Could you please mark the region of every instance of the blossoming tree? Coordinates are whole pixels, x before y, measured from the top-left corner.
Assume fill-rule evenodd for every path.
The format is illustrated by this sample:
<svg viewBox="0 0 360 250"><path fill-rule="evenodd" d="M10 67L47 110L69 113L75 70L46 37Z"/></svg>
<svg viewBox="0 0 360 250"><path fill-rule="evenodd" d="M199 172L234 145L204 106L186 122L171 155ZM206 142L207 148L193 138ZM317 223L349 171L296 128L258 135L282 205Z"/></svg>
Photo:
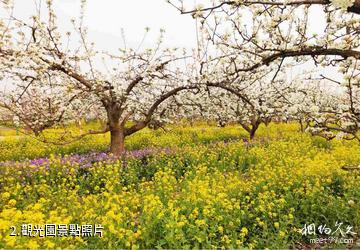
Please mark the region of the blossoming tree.
<svg viewBox="0 0 360 250"><path fill-rule="evenodd" d="M327 128L320 126L325 130L333 130L334 125L339 128L346 124L351 130L346 129L346 133L350 132L354 135L357 125L359 114L356 107L359 82L360 36L360 2L356 0L311 1L227 1L223 0L203 1L197 6L192 6L192 2L184 0L167 1L178 9L182 14L191 14L198 20L200 37L199 41L201 66L200 71L205 72L210 64L221 64L224 70L218 74L218 79L209 78L209 73L205 74L206 81L216 84L220 82L233 85L244 77L249 80L253 78L262 79L268 74L272 75L275 80L279 75L279 71L289 75L294 67L302 66L336 72L343 80L336 79L346 87L339 87L338 91L345 91L341 106L346 108L337 110L337 115L332 114L333 119L328 119ZM318 74L329 82L334 82L329 76ZM323 111L317 113L318 117L330 114ZM314 18L316 14L316 24ZM339 125L340 120L343 125Z"/></svg>
<svg viewBox="0 0 360 250"><path fill-rule="evenodd" d="M87 132L73 139L78 139L89 134L94 134L110 132L111 136L111 152L116 155L121 155L124 150L124 138L146 127L151 121L161 118L158 111L167 107L169 98L183 91L197 87L188 83L186 74L181 70L187 57L182 50L162 48L162 35L154 48L137 50L130 48L119 49L118 53L102 52L98 51L93 43L88 41L88 31L83 24L84 12L78 20L72 20L75 32L64 32L58 26L56 14L51 0L47 0L47 12L37 6L38 10L31 18L29 22L13 15L13 5L8 1L1 1L4 12L8 17L0 19L0 76L3 84L7 86L6 90L1 97L1 106L14 114L34 132L38 135L45 129L90 112L95 109L102 110L107 120L107 125L101 130ZM187 72L191 72L191 66L187 66ZM131 126L127 125L128 120L132 122ZM86 2L82 0L83 10Z"/></svg>
<svg viewBox="0 0 360 250"><path fill-rule="evenodd" d="M323 87L322 88L311 86L312 87L303 88L301 91L303 95L302 102L297 105L293 110L296 110L296 116L303 115L306 119L306 129L314 135L318 135L326 138L327 139L341 138L350 140L355 139L360 142L360 138L358 134L360 127L360 95L359 74L359 70L356 70L356 66L351 68L353 69L345 73L346 75L342 81L338 81L327 77L321 80L327 82L328 86L331 83L336 85L336 91L330 91ZM318 79L313 80L318 81Z"/></svg>
<svg viewBox="0 0 360 250"><path fill-rule="evenodd" d="M249 135L250 141L254 138L257 130L261 124L267 125L274 119L281 117L282 111L287 102L286 94L289 89L287 85L274 86L280 84L270 83L272 84L257 83L241 88L233 86L235 85L230 86L219 84L209 84L213 92L209 95L211 104L209 106L210 111L208 111L209 116L207 119L217 119L222 123L226 123L230 122L239 124Z"/></svg>
<svg viewBox="0 0 360 250"><path fill-rule="evenodd" d="M254 73L272 64L280 64L287 59L295 61L299 64L312 60L316 65L327 66L332 66L350 58L360 59L359 42L360 15L359 17L360 2L351 0L327 1L287 1L283 2L277 1L226 1L221 0L211 1L205 1L209 6L201 5L186 9L187 0L169 1L184 14L192 13L199 21L203 36L202 45L212 43L221 54L216 57L228 61L229 65L233 65L233 74L244 72L250 72ZM317 17L319 24L311 23L311 17L319 13L314 11L314 5L323 6L323 14ZM318 24L320 28L316 30Z"/></svg>

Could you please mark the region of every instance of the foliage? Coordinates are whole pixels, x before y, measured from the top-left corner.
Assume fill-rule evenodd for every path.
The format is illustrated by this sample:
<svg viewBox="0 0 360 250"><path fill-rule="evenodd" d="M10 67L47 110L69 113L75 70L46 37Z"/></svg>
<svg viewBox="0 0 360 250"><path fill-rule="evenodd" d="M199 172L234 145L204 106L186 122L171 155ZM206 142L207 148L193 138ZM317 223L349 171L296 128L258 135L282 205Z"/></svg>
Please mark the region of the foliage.
<svg viewBox="0 0 360 250"><path fill-rule="evenodd" d="M150 138L144 146L135 143L135 139L128 143L142 147L148 147L155 142L160 146L172 146L167 150L151 154L135 154L119 161L106 157L87 166L80 164L78 159L52 156L44 163L39 161L28 164L12 163L1 167L0 199L0 248L7 248L101 248L215 248L219 247L234 248L288 248L300 241L305 242L309 239L298 232L306 224L311 223L333 225L337 220L358 228L360 224L359 207L360 191L358 174L343 171L340 166L360 164L360 147L352 141L336 141L327 142L330 146L306 134L299 133L297 125L276 124L259 131L260 138L252 142L238 141L206 143L210 140L216 141L234 133L234 128L177 128L171 133L145 131L143 138ZM72 237L9 237L10 226L15 225L19 228L24 223L40 224L59 223L100 224L104 226L104 236L88 238ZM82 156L93 159L90 154Z"/></svg>
<svg viewBox="0 0 360 250"><path fill-rule="evenodd" d="M109 138L109 134L100 134L86 137L66 145L59 145L48 143L44 143L35 138L27 136L8 136L1 139L0 148L0 161L13 160L35 159L41 157L46 157L51 155L82 154L91 152L108 151L109 147L108 142ZM129 150L134 150L146 147L168 147L169 145L178 146L189 144L194 144L209 143L213 141L237 139L247 136L242 133L239 134L239 127L235 126L230 126L225 130L214 127L206 127L200 123L195 126L184 128L173 126L168 126L169 133L165 133L160 131L152 131L149 129L145 129L138 134L135 134L129 137L126 143ZM54 141L58 140L59 134L63 134L63 129L49 129L45 131L47 139L55 138ZM66 129L71 130L74 135L81 133L76 125ZM91 123L86 125L83 129L92 129L99 126L95 123Z"/></svg>

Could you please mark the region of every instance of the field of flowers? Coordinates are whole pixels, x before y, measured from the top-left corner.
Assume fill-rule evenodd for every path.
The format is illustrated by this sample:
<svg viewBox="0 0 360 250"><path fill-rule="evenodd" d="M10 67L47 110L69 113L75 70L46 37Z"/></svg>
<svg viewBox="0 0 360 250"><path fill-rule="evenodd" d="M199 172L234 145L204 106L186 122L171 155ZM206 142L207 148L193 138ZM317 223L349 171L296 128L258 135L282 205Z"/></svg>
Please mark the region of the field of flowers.
<svg viewBox="0 0 360 250"><path fill-rule="evenodd" d="M334 226L342 223L344 233L355 242L358 237L360 224L360 176L358 171L342 171L341 166L356 166L360 164L360 145L353 141L328 141L299 132L296 124L273 124L261 128L255 141L247 142L246 133L236 126L221 128L199 125L192 127L171 127L169 132L146 130L130 137L127 142L127 154L119 160L105 153L108 141L108 136L94 136L64 147L43 144L32 139L7 137L0 141L0 248L142 248L272 248L290 248L309 243L314 236L300 233L306 224L324 225L332 230L335 238L342 233ZM20 231L23 224L41 225L50 224L101 224L103 236L83 237L68 236L58 237L40 237L10 236L14 228ZM336 247L346 248L346 244L340 244Z"/></svg>

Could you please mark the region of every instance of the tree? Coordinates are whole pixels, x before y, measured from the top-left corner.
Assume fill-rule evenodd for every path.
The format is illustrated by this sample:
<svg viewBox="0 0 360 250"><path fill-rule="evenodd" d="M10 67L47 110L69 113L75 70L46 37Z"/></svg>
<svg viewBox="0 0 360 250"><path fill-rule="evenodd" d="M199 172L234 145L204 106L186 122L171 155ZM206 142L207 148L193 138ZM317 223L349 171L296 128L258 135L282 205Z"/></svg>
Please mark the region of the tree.
<svg viewBox="0 0 360 250"><path fill-rule="evenodd" d="M256 132L262 123L263 124L268 125L274 117L279 117L284 106L287 101L286 94L288 87L278 86L279 84L272 83L268 84L264 83L254 83L245 87L241 88L233 86L228 86L220 84L208 84L209 87L220 89L222 91L216 91L212 96L211 104L216 107L218 111L214 108L214 112L208 112L210 113L217 114L219 121L226 122L234 122L240 124L243 129L249 133L250 140L254 139Z"/></svg>
<svg viewBox="0 0 360 250"><path fill-rule="evenodd" d="M233 82L219 82L209 77L209 74L206 73L208 81L202 84L200 90L197 94L191 95L187 94L177 101L182 110L186 110L184 113L190 114L196 117L201 117L206 120L217 121L218 125L222 127L229 123L238 123L249 135L250 140L254 139L257 130L261 124L268 125L274 118L278 119L283 117L283 110L289 105L288 94L292 91L291 83L286 83L284 79L275 81L267 76L259 79L253 78L249 75L243 75L243 80L238 79ZM219 63L214 70L219 70Z"/></svg>
<svg viewBox="0 0 360 250"><path fill-rule="evenodd" d="M189 63L189 58L184 52L177 49L162 48L163 30L154 49L143 49L121 48L117 54L96 51L96 45L88 41L86 28L83 24L84 12L86 1L82 1L82 12L78 20L72 20L75 32L62 32L57 23L57 18L51 0L47 0L47 12L37 5L38 12L33 15L30 22L25 21L18 17L13 16L12 11L13 6L7 1L1 2L9 17L0 20L0 77L11 87L2 95L1 106L17 116L37 134L48 128L67 120L76 118L73 111L89 112L88 108L102 110L106 116L107 124L101 131L90 131L73 139L78 139L90 134L111 132L111 142L110 151L117 156L123 154L125 137L137 132L145 127L153 120L160 119L159 112L160 108L165 109L169 103L169 98L185 90L196 89L195 85L189 84L188 77L182 69L185 62ZM127 128L126 123L131 120L133 124ZM191 63L186 69L191 74ZM79 43L73 41L78 38Z"/></svg>
<svg viewBox="0 0 360 250"><path fill-rule="evenodd" d="M345 77L341 82L327 77L322 77L321 81L327 81L336 85L337 92L333 93L324 89L317 89L317 91L306 91L308 97L312 97L304 103L307 103L317 107L317 112L308 114L308 129L312 134L322 136L329 140L336 138L341 138L349 140L355 139L360 142L360 138L358 134L360 127L360 71L355 62L355 60L353 65L346 65ZM347 61L348 64L352 62Z"/></svg>
<svg viewBox="0 0 360 250"><path fill-rule="evenodd" d="M185 10L185 0L169 1L174 6L179 9L182 14L191 14L198 19L201 25L201 31L204 35L205 42L210 41L215 45L217 51L223 52L217 58L228 57L229 64L234 64L233 74L247 71L254 72L265 66L275 63L280 64L284 59L295 58L299 64L312 59L317 65L333 65L349 58L360 59L359 43L360 11L360 1L342 0L326 1L322 0L318 1L290 1L285 2L277 1L229 1L219 0L213 1L207 6L197 6L192 9ZM310 23L310 18L314 13L314 5L323 6L323 15L316 18L325 21L324 31L314 32L314 24Z"/></svg>
<svg viewBox="0 0 360 250"><path fill-rule="evenodd" d="M185 10L184 5L184 0L179 0L180 6L175 4L174 5L172 1L168 1L181 11L182 14L194 14L198 12L213 12L219 9L223 9L224 7L229 6L237 7L242 5L246 6L253 5L276 6L291 6L314 5L321 5L325 7L333 5L334 6L350 13L360 14L360 0L331 0L333 1L325 0L305 0L283 1L246 1L241 0L229 1L224 0L218 1L213 1L213 5L204 7L200 5L195 9L189 10Z"/></svg>
<svg viewBox="0 0 360 250"><path fill-rule="evenodd" d="M313 118L312 126L315 122L318 129L329 131L339 130L356 138L356 131L358 127L359 112L357 107L358 103L360 44L360 2L343 0L323 1L245 1L227 1L223 0L203 1L204 5L199 5L191 8L186 7L186 1L168 1L183 14L191 14L198 20L200 37L199 42L200 46L199 55L201 65L200 72L206 70L208 65L221 64L224 70L217 77L204 80L215 84L222 83L233 84L250 74L254 78L260 79L269 74L276 80L279 71L289 75L295 67L311 67L319 72L317 81L326 79L328 83L336 81L344 84L347 93L340 98L342 101L337 102L342 109L338 108L335 113L325 109L316 113L316 118L327 116L326 123L317 123ZM338 74L334 80L326 74L330 68ZM298 111L298 115L304 115L303 119L310 119L306 113ZM343 92L344 88L339 85L336 91ZM207 72L203 78L210 78ZM316 14L316 24L312 23ZM293 78L289 80L297 80Z"/></svg>
<svg viewBox="0 0 360 250"><path fill-rule="evenodd" d="M308 131L313 135L321 136L329 140L336 138L341 138L350 140L355 139L360 141L358 134L360 127L360 91L358 81L359 72L355 73L354 69L346 74L345 80L341 82L326 77L316 78L309 77L306 83L298 83L293 86L293 91L289 96L290 104L285 110L284 115L291 120L299 120L302 127L302 131Z"/></svg>

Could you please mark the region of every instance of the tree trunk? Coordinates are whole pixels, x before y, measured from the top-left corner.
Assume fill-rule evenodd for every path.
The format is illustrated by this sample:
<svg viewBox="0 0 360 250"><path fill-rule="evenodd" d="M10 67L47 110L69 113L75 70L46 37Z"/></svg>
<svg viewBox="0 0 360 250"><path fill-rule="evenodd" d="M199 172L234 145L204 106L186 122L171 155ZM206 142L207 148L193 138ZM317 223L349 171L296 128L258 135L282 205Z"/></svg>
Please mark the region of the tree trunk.
<svg viewBox="0 0 360 250"><path fill-rule="evenodd" d="M305 131L304 126L302 119L299 119L300 127L300 131L303 132Z"/></svg>
<svg viewBox="0 0 360 250"><path fill-rule="evenodd" d="M125 138L123 129L119 128L113 128L111 129L110 130L111 138L111 142L110 151L113 155L118 157L122 155L124 153L125 149Z"/></svg>
<svg viewBox="0 0 360 250"><path fill-rule="evenodd" d="M257 118L259 119L253 121L252 124L251 128L249 132L250 136L250 140L253 140L255 136L255 134L261 123L261 119Z"/></svg>
<svg viewBox="0 0 360 250"><path fill-rule="evenodd" d="M250 132L249 135L250 133L250 140L253 140L254 139L257 128L253 129L255 128L253 127Z"/></svg>

